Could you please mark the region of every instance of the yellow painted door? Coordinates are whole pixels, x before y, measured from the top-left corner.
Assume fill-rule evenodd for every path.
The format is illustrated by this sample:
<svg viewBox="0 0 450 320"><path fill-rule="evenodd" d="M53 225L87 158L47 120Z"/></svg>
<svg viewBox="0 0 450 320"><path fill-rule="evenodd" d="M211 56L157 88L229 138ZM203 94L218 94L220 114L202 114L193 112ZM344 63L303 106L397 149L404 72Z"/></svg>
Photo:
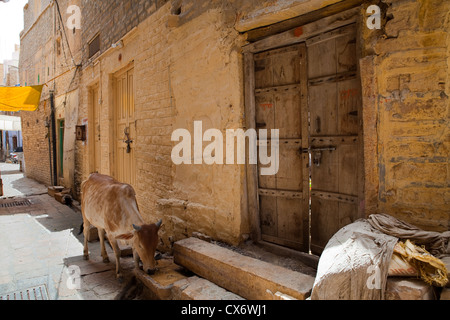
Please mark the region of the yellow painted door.
<svg viewBox="0 0 450 320"><path fill-rule="evenodd" d="M135 125L134 86L133 68L116 75L115 84L116 103L115 114L115 178L119 181L133 185L135 184L135 144L136 132Z"/></svg>

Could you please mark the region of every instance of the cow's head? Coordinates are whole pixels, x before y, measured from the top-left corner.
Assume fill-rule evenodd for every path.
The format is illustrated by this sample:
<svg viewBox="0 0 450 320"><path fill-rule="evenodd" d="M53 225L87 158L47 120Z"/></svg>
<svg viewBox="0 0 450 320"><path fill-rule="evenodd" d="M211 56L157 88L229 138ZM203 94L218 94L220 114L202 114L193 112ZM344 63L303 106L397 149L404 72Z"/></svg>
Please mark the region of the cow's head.
<svg viewBox="0 0 450 320"><path fill-rule="evenodd" d="M136 251L140 258L143 264L143 270L149 274L153 274L156 270L155 251L158 244L158 231L163 220L159 220L156 224L146 224L139 226L133 224L134 231L133 243L133 247Z"/></svg>

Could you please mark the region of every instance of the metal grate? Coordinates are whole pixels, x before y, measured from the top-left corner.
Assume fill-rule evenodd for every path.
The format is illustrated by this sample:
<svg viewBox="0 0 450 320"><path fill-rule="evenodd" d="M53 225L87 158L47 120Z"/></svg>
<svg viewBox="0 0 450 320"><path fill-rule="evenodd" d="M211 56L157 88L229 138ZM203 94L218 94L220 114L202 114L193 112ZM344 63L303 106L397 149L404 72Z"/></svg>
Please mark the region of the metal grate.
<svg viewBox="0 0 450 320"><path fill-rule="evenodd" d="M41 285L39 286L30 288L3 295L0 295L0 300L49 300L46 285Z"/></svg>
<svg viewBox="0 0 450 320"><path fill-rule="evenodd" d="M26 200L13 201L5 202L0 203L0 206L1 208L10 207L29 206L31 205L31 203L30 201L26 199Z"/></svg>
<svg viewBox="0 0 450 320"><path fill-rule="evenodd" d="M89 43L89 57L90 59L93 55L99 51L100 51L100 36L98 33Z"/></svg>

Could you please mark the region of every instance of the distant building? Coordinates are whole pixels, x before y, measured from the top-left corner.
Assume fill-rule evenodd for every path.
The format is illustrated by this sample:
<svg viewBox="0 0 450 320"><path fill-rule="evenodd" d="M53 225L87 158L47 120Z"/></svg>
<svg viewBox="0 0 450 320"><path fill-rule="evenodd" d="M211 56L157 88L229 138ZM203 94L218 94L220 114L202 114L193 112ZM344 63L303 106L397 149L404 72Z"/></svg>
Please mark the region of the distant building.
<svg viewBox="0 0 450 320"><path fill-rule="evenodd" d="M10 153L18 148L23 146L22 139L20 112L16 112L0 111L0 161L4 161L9 157ZM15 45L15 50L12 54L12 58L5 60L0 65L0 86L6 86L8 87L20 85L19 68L20 45Z"/></svg>
<svg viewBox="0 0 450 320"><path fill-rule="evenodd" d="M73 61L81 61L80 52L81 34L79 30L73 29L69 30L66 23L70 15L66 13L69 6L79 6L82 0L29 0L24 9L24 29L21 33L21 51L19 64L22 83L27 86L38 85L44 85L38 110L31 112L21 112L23 133L25 168L25 175L47 185L57 184L72 187L74 177L75 127L77 123L78 101L78 83L79 71ZM52 119L52 96L54 109L53 115L55 120L53 128Z"/></svg>
<svg viewBox="0 0 450 320"><path fill-rule="evenodd" d="M15 50L12 54L12 59L4 60L3 63L3 71L1 74L3 80L2 83L5 86L16 86L20 85L19 76L19 65L20 47L19 45L15 45Z"/></svg>

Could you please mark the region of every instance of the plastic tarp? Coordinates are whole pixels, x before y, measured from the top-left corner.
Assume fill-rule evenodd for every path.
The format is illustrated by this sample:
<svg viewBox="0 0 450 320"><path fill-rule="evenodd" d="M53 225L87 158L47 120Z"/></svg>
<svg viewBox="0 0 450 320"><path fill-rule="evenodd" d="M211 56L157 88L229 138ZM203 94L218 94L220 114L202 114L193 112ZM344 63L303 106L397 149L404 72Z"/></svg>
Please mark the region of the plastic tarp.
<svg viewBox="0 0 450 320"><path fill-rule="evenodd" d="M374 228L365 219L361 219L340 229L328 242L320 258L310 300L384 300L384 289L386 284L389 265L394 247L398 240L397 238L383 233Z"/></svg>
<svg viewBox="0 0 450 320"><path fill-rule="evenodd" d="M0 87L0 111L34 111L38 108L40 101L43 85L36 85L38 86L18 87Z"/></svg>
<svg viewBox="0 0 450 320"><path fill-rule="evenodd" d="M450 232L439 233L423 230L386 214L375 214L366 219L360 219L340 229L328 242L319 260L317 272L311 295L311 300L380 300L384 299L389 266L395 246L400 239L404 240L409 239L428 248L435 254L441 256L449 253Z"/></svg>

